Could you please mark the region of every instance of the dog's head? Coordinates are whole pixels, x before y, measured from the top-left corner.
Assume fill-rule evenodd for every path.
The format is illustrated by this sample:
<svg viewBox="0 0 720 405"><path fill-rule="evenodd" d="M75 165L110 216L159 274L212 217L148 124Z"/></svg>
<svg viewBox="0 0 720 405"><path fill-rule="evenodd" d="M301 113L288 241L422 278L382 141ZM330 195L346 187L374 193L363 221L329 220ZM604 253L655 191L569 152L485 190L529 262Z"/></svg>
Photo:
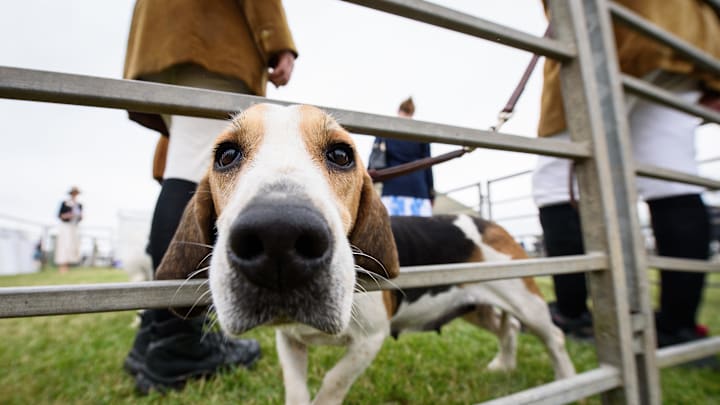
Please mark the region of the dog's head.
<svg viewBox="0 0 720 405"><path fill-rule="evenodd" d="M184 213L179 227L157 273L157 279L183 279L201 274L208 256L210 288L220 326L229 334L239 334L261 324L271 323L300 322L330 334L340 333L349 324L356 274L356 265L386 278L395 277L400 269L387 214L358 155L352 138L335 120L319 109L308 106L283 107L263 104L248 109L234 119L231 126L216 139L213 161ZM213 246L211 256L207 246Z"/></svg>

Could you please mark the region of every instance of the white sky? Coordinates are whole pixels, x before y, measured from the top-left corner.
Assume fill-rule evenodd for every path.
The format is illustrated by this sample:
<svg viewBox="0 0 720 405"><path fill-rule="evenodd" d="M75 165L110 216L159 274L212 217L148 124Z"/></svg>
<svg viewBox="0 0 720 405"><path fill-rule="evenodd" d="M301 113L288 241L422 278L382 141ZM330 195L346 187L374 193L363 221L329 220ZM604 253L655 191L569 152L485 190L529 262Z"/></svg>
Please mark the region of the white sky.
<svg viewBox="0 0 720 405"><path fill-rule="evenodd" d="M271 87L267 97L393 116L401 100L412 94L417 106L416 119L484 129L494 124L498 110L502 108L528 62L530 55L501 45L334 0L284 0L289 22L300 54L290 85L277 90ZM0 214L53 225L58 205L73 183L82 189L81 200L85 206L84 228L117 227L119 211L151 212L159 189L150 174L152 155L157 135L128 120L125 111L0 99ZM5 4L0 16L0 65L117 78L121 77L133 1L63 0L27 0ZM505 152L477 151L470 156L435 167L436 189L441 191L533 168L535 156ZM492 1L460 0L439 3L540 36L547 25L539 1L515 0ZM506 133L535 137L542 71L539 65L518 105L515 118L503 128ZM720 155L720 130L706 127L699 137L699 158ZM530 194L527 178L507 183L493 190L497 199ZM533 212L530 201L495 208L498 217ZM522 233L537 231L535 221L523 223L506 222L511 232ZM368 155L372 137L355 137L364 158ZM477 204L476 189L454 195L471 204ZM432 149L435 156L456 147L434 144ZM711 168L716 176L720 169L717 164Z"/></svg>

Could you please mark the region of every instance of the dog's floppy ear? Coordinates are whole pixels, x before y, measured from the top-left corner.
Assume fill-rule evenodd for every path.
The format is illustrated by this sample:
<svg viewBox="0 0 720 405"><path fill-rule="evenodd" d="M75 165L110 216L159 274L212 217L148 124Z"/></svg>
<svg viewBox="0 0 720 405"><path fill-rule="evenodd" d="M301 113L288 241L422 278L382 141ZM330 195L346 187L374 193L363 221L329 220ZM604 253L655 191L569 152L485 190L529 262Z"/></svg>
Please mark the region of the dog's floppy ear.
<svg viewBox="0 0 720 405"><path fill-rule="evenodd" d="M349 235L350 243L362 252L378 261L382 266L371 259L360 255L355 254L355 262L359 266L388 278L395 278L399 272L399 261L396 247L390 224L390 219L386 210L373 186L369 175L365 174L355 223Z"/></svg>
<svg viewBox="0 0 720 405"><path fill-rule="evenodd" d="M207 278L208 272L198 270L209 265L209 259L214 239L215 210L207 176L199 184L194 195L185 208L179 225L157 270L155 278L160 280L177 279L185 279L191 277L192 273L197 272L197 278Z"/></svg>

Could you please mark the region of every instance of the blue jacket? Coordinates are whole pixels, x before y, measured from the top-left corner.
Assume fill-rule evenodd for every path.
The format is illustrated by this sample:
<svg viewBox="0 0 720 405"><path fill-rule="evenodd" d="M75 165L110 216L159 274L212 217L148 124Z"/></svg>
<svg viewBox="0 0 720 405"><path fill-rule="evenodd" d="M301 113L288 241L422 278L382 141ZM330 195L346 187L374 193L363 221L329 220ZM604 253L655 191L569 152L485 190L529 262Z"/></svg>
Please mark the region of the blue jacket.
<svg viewBox="0 0 720 405"><path fill-rule="evenodd" d="M401 176L383 182L382 195L403 196L428 199L434 199L434 189L432 169L428 169L420 170ZM430 156L430 144L424 143L391 139L385 139L386 145L386 157L387 167L391 167L425 158Z"/></svg>

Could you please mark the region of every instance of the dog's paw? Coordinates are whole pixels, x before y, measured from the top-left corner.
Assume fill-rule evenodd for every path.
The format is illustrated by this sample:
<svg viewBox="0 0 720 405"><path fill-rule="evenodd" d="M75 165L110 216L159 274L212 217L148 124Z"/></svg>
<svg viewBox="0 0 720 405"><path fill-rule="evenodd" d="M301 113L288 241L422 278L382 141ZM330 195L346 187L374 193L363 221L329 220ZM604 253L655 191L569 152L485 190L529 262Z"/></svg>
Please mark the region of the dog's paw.
<svg viewBox="0 0 720 405"><path fill-rule="evenodd" d="M503 359L499 354L487 365L487 370L495 372L504 372L513 371L516 367L515 361L510 361Z"/></svg>

